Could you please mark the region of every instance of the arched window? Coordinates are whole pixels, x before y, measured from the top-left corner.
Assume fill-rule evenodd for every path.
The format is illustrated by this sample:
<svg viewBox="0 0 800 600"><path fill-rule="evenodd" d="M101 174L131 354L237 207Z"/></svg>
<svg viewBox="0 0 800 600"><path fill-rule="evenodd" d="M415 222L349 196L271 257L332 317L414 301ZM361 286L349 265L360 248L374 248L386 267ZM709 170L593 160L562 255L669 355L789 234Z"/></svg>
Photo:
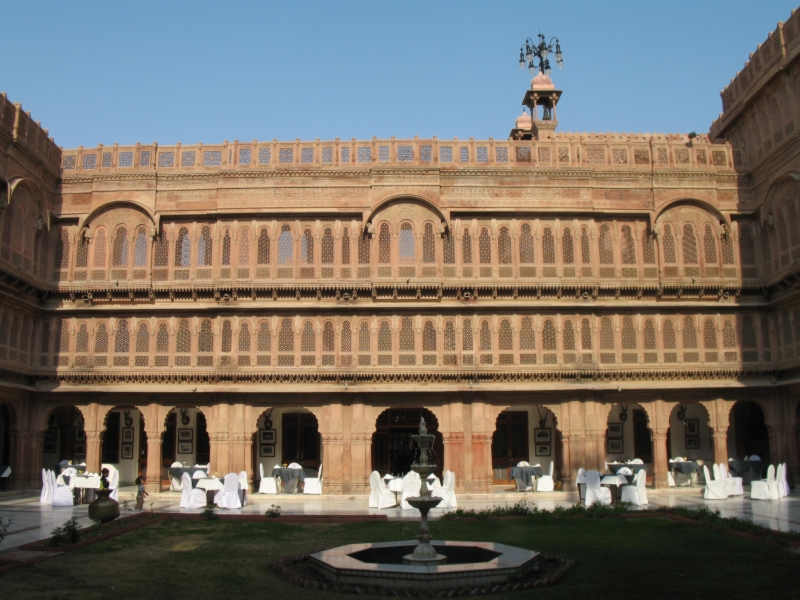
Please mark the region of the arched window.
<svg viewBox="0 0 800 600"><path fill-rule="evenodd" d="M589 319L583 319L581 326L581 342L582 350L587 351L592 350L592 332L591 325Z"/></svg>
<svg viewBox="0 0 800 600"><path fill-rule="evenodd" d="M663 327L663 345L665 349L674 349L677 347L676 342L676 335L672 320L665 320Z"/></svg>
<svg viewBox="0 0 800 600"><path fill-rule="evenodd" d="M683 334L683 347L686 349L697 349L697 333L693 319L689 316L684 317Z"/></svg>
<svg viewBox="0 0 800 600"><path fill-rule="evenodd" d="M140 227L136 230L136 234L134 246L134 267L145 267L147 264L147 239L146 232L144 227Z"/></svg>
<svg viewBox="0 0 800 600"><path fill-rule="evenodd" d="M230 320L225 320L222 325L221 346L221 352L226 353L231 353L233 344L232 343L233 339L232 332L232 324Z"/></svg>
<svg viewBox="0 0 800 600"><path fill-rule="evenodd" d="M443 350L446 352L452 352L456 351L456 334L455 327L453 321L446 321L444 329L444 339Z"/></svg>
<svg viewBox="0 0 800 600"><path fill-rule="evenodd" d="M257 243L257 265L269 265L271 261L270 251L271 245L269 235L266 227L262 227L259 232L259 235ZM289 240L291 241L291 235L289 232ZM291 242L290 246L291 249Z"/></svg>
<svg viewBox="0 0 800 600"><path fill-rule="evenodd" d="M65 269L69 268L69 234L67 230L62 228L59 235L59 240L56 248L54 265L55 269Z"/></svg>
<svg viewBox="0 0 800 600"><path fill-rule="evenodd" d="M500 228L498 239L498 257L499 263L507 265L512 263L512 243L508 228L504 226Z"/></svg>
<svg viewBox="0 0 800 600"><path fill-rule="evenodd" d="M527 316L522 318L520 330L520 351L536 351L535 332L533 325L533 319Z"/></svg>
<svg viewBox="0 0 800 600"><path fill-rule="evenodd" d="M462 263L465 265L469 265L473 264L472 242L470 229L468 227L464 228L462 238Z"/></svg>
<svg viewBox="0 0 800 600"><path fill-rule="evenodd" d="M312 265L314 264L314 240L313 235L310 229L304 229L301 241L301 261L303 264Z"/></svg>
<svg viewBox="0 0 800 600"><path fill-rule="evenodd" d="M722 259L724 265L730 265L734 264L733 242L730 233L721 238Z"/></svg>
<svg viewBox="0 0 800 600"><path fill-rule="evenodd" d="M327 321L323 324L322 341L322 352L327 353L335 352L335 336L333 322Z"/></svg>
<svg viewBox="0 0 800 600"><path fill-rule="evenodd" d="M644 328L644 346L645 350L656 350L656 333L654 324L652 320L649 319L645 321Z"/></svg>
<svg viewBox="0 0 800 600"><path fill-rule="evenodd" d="M752 265L756 264L756 256L755 245L753 242L753 235L750 231L750 227L742 227L739 233L739 252L741 255L743 265Z"/></svg>
<svg viewBox="0 0 800 600"><path fill-rule="evenodd" d="M443 263L451 265L455 264L455 241L451 230L448 229L443 238Z"/></svg>
<svg viewBox="0 0 800 600"><path fill-rule="evenodd" d="M675 239L673 234L671 225L665 224L663 228L663 242L664 262L667 264L676 264L677 260L676 258Z"/></svg>
<svg viewBox="0 0 800 600"><path fill-rule="evenodd" d="M543 351L553 351L557 350L556 333L555 327L553 321L548 319L544 323L542 332L543 346Z"/></svg>
<svg viewBox="0 0 800 600"><path fill-rule="evenodd" d="M563 264L570 265L574 264L574 252L573 239L570 228L568 227L564 229L562 236L562 250Z"/></svg>
<svg viewBox="0 0 800 600"><path fill-rule="evenodd" d="M79 327L76 336L76 340L75 353L87 353L89 345L89 336L87 327L85 323L82 323Z"/></svg>
<svg viewBox="0 0 800 600"><path fill-rule="evenodd" d="M341 246L341 265L350 265L351 255L350 257L351 243L350 236L348 227L344 227L342 231Z"/></svg>
<svg viewBox="0 0 800 600"><path fill-rule="evenodd" d="M590 242L588 229L585 225L581 229L581 258L582 264L587 265L591 263L590 248Z"/></svg>
<svg viewBox="0 0 800 600"><path fill-rule="evenodd" d="M201 228L201 233L198 245L198 249L197 266L211 266L212 262L212 256L213 244L211 236L211 229L208 225Z"/></svg>
<svg viewBox="0 0 800 600"><path fill-rule="evenodd" d="M81 234L77 244L76 253L75 268L84 268L88 266L88 257L89 243L83 234Z"/></svg>
<svg viewBox="0 0 800 600"><path fill-rule="evenodd" d="M231 266L231 242L230 229L226 228L223 235L221 250L221 266Z"/></svg>
<svg viewBox="0 0 800 600"><path fill-rule="evenodd" d="M124 354L130 352L130 338L127 321L125 319L121 319L118 323L115 339L115 354Z"/></svg>
<svg viewBox="0 0 800 600"><path fill-rule="evenodd" d="M706 319L704 322L704 347L707 349L717 349L717 335L716 328L714 322L710 319Z"/></svg>
<svg viewBox="0 0 800 600"><path fill-rule="evenodd" d="M340 345L341 349L341 353L346 354L352 353L352 334L351 325L349 321L345 321L342 325Z"/></svg>
<svg viewBox="0 0 800 600"><path fill-rule="evenodd" d="M108 335L107 328L105 323L100 323L96 331L95 335L94 354L104 354L108 353Z"/></svg>
<svg viewBox="0 0 800 600"><path fill-rule="evenodd" d="M311 321L307 321L303 324L303 328L301 332L301 352L315 352L316 348L316 334L313 325Z"/></svg>
<svg viewBox="0 0 800 600"><path fill-rule="evenodd" d="M156 353L162 354L163 353L167 353L169 350L169 334L167 326L165 323L161 323L158 328L156 336Z"/></svg>
<svg viewBox="0 0 800 600"><path fill-rule="evenodd" d="M19 347L21 352L26 353L31 345L30 337L32 329L31 321L28 316L24 316L22 320L22 324L20 336L20 343ZM20 358L24 363L26 359L24 356ZM88 335L87 337L87 344L88 342Z"/></svg>
<svg viewBox="0 0 800 600"><path fill-rule="evenodd" d="M128 250L127 229L124 227L119 227L116 231L116 233L113 244L112 257L112 266L128 266Z"/></svg>
<svg viewBox="0 0 800 600"><path fill-rule="evenodd" d="M488 228L484 227L480 230L479 241L479 259L481 264L491 264L491 239Z"/></svg>
<svg viewBox="0 0 800 600"><path fill-rule="evenodd" d="M390 326L387 320L380 323L378 334L378 352L392 352L392 336Z"/></svg>
<svg viewBox="0 0 800 600"><path fill-rule="evenodd" d="M569 350L573 351L576 349L575 344L575 334L571 320L566 320L563 325L562 338L563 350Z"/></svg>
<svg viewBox="0 0 800 600"><path fill-rule="evenodd" d="M179 230L175 247L175 267L189 267L191 258L191 240L189 239L188 228L182 226Z"/></svg>
<svg viewBox="0 0 800 600"><path fill-rule="evenodd" d="M543 231L542 240L543 264L555 264L555 241L551 227L545 227Z"/></svg>
<svg viewBox="0 0 800 600"><path fill-rule="evenodd" d="M656 264L656 259L654 238L651 231L648 229L643 232L642 241L642 255L644 264L649 265Z"/></svg>
<svg viewBox="0 0 800 600"><path fill-rule="evenodd" d="M499 340L498 347L500 351L513 351L513 334L510 322L506 319L501 321L499 329Z"/></svg>
<svg viewBox="0 0 800 600"><path fill-rule="evenodd" d="M682 241L683 251L683 258L684 264L694 265L698 264L697 249L697 241L694 233L694 229L692 225L686 222L683 226L683 237Z"/></svg>
<svg viewBox="0 0 800 600"><path fill-rule="evenodd" d="M104 228L100 228L96 231L95 238L95 242L93 266L96 268L105 268L106 264L106 233Z"/></svg>
<svg viewBox="0 0 800 600"><path fill-rule="evenodd" d="M429 222L424 224L423 245L423 263L430 264L434 264L436 261L436 245L434 232L432 223Z"/></svg>
<svg viewBox="0 0 800 600"><path fill-rule="evenodd" d="M401 352L406 351L414 352L416 348L415 343L415 334L413 328L412 319L409 317L403 317L401 320L401 325L399 335L399 349Z"/></svg>
<svg viewBox="0 0 800 600"><path fill-rule="evenodd" d="M474 349L474 337L472 325L470 318L463 321L462 332L462 347L464 352L472 352Z"/></svg>
<svg viewBox="0 0 800 600"><path fill-rule="evenodd" d="M359 328L359 352L367 353L371 352L371 337L370 332L369 325L367 321L361 321Z"/></svg>
<svg viewBox="0 0 800 600"><path fill-rule="evenodd" d="M178 326L176 342L176 353L191 353L191 334L189 321L186 319L180 319Z"/></svg>
<svg viewBox="0 0 800 600"><path fill-rule="evenodd" d="M267 353L271 352L271 339L270 326L267 321L261 321L259 324L259 328L257 332L257 351L260 353ZM291 331L291 323L290 320L288 324L289 332L289 341L291 349L293 349L293 334Z"/></svg>
<svg viewBox="0 0 800 600"><path fill-rule="evenodd" d="M12 234L17 204L16 202L8 204L6 209L3 222L2 243L5 246L10 246L12 243Z"/></svg>
<svg viewBox="0 0 800 600"><path fill-rule="evenodd" d="M768 266L771 261L771 247L768 228L766 225L761 228L760 235L761 241L762 257L766 266Z"/></svg>
<svg viewBox="0 0 800 600"><path fill-rule="evenodd" d="M613 239L611 233L611 228L606 223L600 226L599 247L600 264L613 264L614 260L613 251Z"/></svg>
<svg viewBox="0 0 800 600"><path fill-rule="evenodd" d="M294 352L294 331L291 320L290 318L282 318L280 329L278 336L278 345L279 343L278 352Z"/></svg>
<svg viewBox="0 0 800 600"><path fill-rule="evenodd" d="M744 315L742 322L742 346L745 348L756 348L757 344L756 331L754 325L753 318L749 315Z"/></svg>
<svg viewBox="0 0 800 600"><path fill-rule="evenodd" d="M41 366L46 366L47 360L47 355L50 350L50 327L49 323L45 322L42 327L42 332L40 342L41 362Z"/></svg>
<svg viewBox="0 0 800 600"><path fill-rule="evenodd" d="M240 229L238 236L238 266L250 266L250 237L249 228L244 227Z"/></svg>
<svg viewBox="0 0 800 600"><path fill-rule="evenodd" d="M434 326L432 322L427 321L423 328L423 352L436 352L436 331Z"/></svg>
<svg viewBox="0 0 800 600"><path fill-rule="evenodd" d="M201 320L200 331L198 337L198 352L203 353L209 353L213 351L213 333L211 320L207 319Z"/></svg>
<svg viewBox="0 0 800 600"><path fill-rule="evenodd" d="M492 339L490 326L488 320L484 320L481 324L480 333L480 350L483 352L490 352L492 349Z"/></svg>
<svg viewBox="0 0 800 600"><path fill-rule="evenodd" d="M141 322L138 327L136 336L135 349L136 353L141 354L148 354L150 349L149 342L150 338L149 333L149 329L147 323Z"/></svg>
<svg viewBox="0 0 800 600"><path fill-rule="evenodd" d="M614 332L611 317L606 316L601 318L600 325L600 349L611 351L615 350L614 336Z"/></svg>
<svg viewBox="0 0 800 600"><path fill-rule="evenodd" d="M371 259L371 239L368 234L364 233L358 236L358 255L359 265L370 265ZM388 232L388 224L387 226L387 234ZM389 244L386 248L390 248Z"/></svg>
<svg viewBox="0 0 800 600"><path fill-rule="evenodd" d="M530 224L524 223L521 227L520 233L519 250L520 264L533 264L535 252L534 249L534 240L533 238Z"/></svg>
<svg viewBox="0 0 800 600"><path fill-rule="evenodd" d="M293 254L293 240L290 225L286 224L281 226L281 232L278 241L278 264L283 265L292 265L294 261Z"/></svg>
<svg viewBox="0 0 800 600"><path fill-rule="evenodd" d="M154 267L167 267L168 265L169 243L166 234L162 232L155 238L154 259Z"/></svg>
<svg viewBox="0 0 800 600"><path fill-rule="evenodd" d="M321 246L321 264L334 264L334 240L331 228L324 228Z"/></svg>
<svg viewBox="0 0 800 600"><path fill-rule="evenodd" d="M379 251L378 262L381 264L391 264L391 236L388 222L385 222L380 225L378 245L379 246L378 251Z"/></svg>
<svg viewBox="0 0 800 600"><path fill-rule="evenodd" d="M723 327L723 347L727 349L732 349L736 347L736 338L735 329L731 320L725 320Z"/></svg>
<svg viewBox="0 0 800 600"><path fill-rule="evenodd" d="M718 263L717 256L716 237L713 232L711 224L705 224L705 231L703 240L704 250L704 257L706 265Z"/></svg>
<svg viewBox="0 0 800 600"><path fill-rule="evenodd" d="M242 354L249 354L251 350L251 337L249 323L247 322L242 322L240 328L238 338L238 352Z"/></svg>
<svg viewBox="0 0 800 600"><path fill-rule="evenodd" d="M416 261L415 254L415 242L414 235L411 224L407 222L403 222L400 228L400 232L398 240L399 254L398 258L400 263L413 263Z"/></svg>
<svg viewBox="0 0 800 600"><path fill-rule="evenodd" d="M621 264L636 265L635 246L635 242L631 227L626 224L621 227L621 235L622 239L621 250Z"/></svg>
<svg viewBox="0 0 800 600"><path fill-rule="evenodd" d="M622 350L636 350L637 348L636 331L632 316L623 316L622 333Z"/></svg>

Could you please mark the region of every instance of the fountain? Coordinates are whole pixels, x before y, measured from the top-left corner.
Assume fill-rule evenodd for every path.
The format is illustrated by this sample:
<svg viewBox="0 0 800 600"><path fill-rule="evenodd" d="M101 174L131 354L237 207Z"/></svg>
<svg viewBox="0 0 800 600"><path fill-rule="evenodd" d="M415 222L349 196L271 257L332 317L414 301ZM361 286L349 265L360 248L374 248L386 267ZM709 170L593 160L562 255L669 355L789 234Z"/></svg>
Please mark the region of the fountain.
<svg viewBox="0 0 800 600"><path fill-rule="evenodd" d="M413 588L427 592L508 582L517 578L524 578L537 569L535 565L539 553L519 548L491 542L459 542L431 540L427 513L441 502L441 498L432 497L427 485L427 478L437 468L429 459L434 435L429 434L423 417L420 424L419 434L412 436L419 448L419 459L410 468L421 476L420 496L407 498L408 503L421 512L418 540L348 545L311 554L310 561L323 577L337 585L376 586L395 589Z"/></svg>

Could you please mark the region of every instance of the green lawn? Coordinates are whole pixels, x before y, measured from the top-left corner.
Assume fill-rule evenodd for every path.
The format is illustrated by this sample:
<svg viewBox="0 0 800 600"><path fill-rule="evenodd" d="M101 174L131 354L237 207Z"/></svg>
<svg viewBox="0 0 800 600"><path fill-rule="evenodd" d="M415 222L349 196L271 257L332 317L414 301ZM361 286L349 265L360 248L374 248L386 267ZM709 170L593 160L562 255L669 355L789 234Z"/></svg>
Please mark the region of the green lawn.
<svg viewBox="0 0 800 600"><path fill-rule="evenodd" d="M271 571L270 564L280 557L351 543L414 538L416 527L413 523L392 522L292 525L266 519L258 523L226 521L163 521L47 561L23 567L0 577L0 598L17 600L38 599L159 599L216 600L221 598L310 599L366 597L344 594L322 593L295 587ZM771 598L797 598L800 587L800 554L765 542L752 541L692 524L679 523L662 518L639 519L567 517L536 517L500 520L433 522L433 532L436 539L496 541L572 558L578 562L557 586L482 598L639 598Z"/></svg>

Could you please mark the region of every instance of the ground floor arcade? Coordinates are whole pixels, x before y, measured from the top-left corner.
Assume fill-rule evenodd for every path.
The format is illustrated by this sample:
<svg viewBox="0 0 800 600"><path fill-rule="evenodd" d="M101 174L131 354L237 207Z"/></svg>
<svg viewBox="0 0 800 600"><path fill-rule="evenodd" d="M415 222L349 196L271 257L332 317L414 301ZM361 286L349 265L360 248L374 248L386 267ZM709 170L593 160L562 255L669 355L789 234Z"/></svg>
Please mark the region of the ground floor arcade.
<svg viewBox="0 0 800 600"><path fill-rule="evenodd" d="M508 482L508 469L523 459L548 471L552 462L557 488L572 491L578 468L604 469L604 462L638 457L648 464L648 481L656 487L667 487L668 459L677 456L718 463L756 453L766 462L788 462L790 481L800 481L800 397L785 388L766 389L653 391L462 392L385 392L221 394L190 390L181 394L66 392L35 393L7 390L0 395L0 465L10 464L13 473L7 487L32 488L39 485L41 467L52 468L62 460L85 461L89 470L95 471L104 463L116 465L124 484L132 483L137 475L146 475L150 490L161 491L167 467L176 461L189 465L210 463L212 473L243 472L258 480L260 463L267 472L276 464L298 462L311 471L323 466L324 494L365 494L371 470L399 474L407 471L416 453L410 438L422 416L435 435L434 454L439 470L454 470L459 493L489 493L497 483Z"/></svg>

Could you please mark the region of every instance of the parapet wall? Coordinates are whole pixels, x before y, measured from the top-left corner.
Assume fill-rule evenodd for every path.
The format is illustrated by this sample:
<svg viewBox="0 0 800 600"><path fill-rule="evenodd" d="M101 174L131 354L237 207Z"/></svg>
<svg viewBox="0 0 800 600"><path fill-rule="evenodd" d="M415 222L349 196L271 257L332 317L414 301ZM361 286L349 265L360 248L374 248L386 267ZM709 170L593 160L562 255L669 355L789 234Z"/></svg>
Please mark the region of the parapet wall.
<svg viewBox="0 0 800 600"><path fill-rule="evenodd" d="M52 138L48 136L48 130L41 127L41 123L33 121L29 112L23 111L21 104L9 102L6 93L0 93L0 138L6 138L21 149L33 159L39 161L49 173L56 177L60 177L61 151Z"/></svg>

